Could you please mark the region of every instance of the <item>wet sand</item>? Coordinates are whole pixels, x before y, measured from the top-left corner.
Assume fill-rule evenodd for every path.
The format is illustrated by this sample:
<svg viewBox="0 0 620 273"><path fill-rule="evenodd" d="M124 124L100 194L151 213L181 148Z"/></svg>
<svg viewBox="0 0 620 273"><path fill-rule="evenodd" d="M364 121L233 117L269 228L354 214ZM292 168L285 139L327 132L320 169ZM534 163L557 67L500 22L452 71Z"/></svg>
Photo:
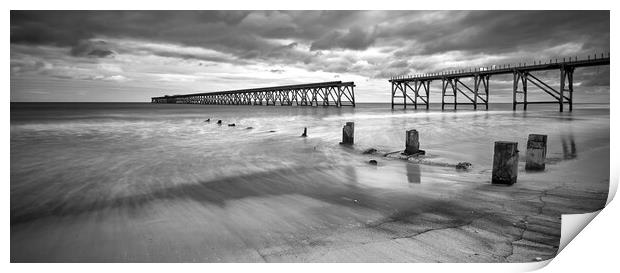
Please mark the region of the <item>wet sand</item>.
<svg viewBox="0 0 620 273"><path fill-rule="evenodd" d="M12 219L11 234L11 262L55 261L60 262L90 261L95 262L345 262L528 262L537 258L548 259L555 255L559 244L561 214L590 212L602 208L607 197L608 180L604 177L609 171L609 166L598 162L609 157L608 149L603 147L581 154L579 161L562 161L549 165L546 172L526 173L521 165L518 183L510 187L493 185L489 183L466 183L470 179L490 180L489 170L477 172L460 172L448 167L424 165L376 156L367 156L379 160L378 167L360 164L355 167L316 169L274 171L164 189L150 195L133 195L102 202L93 202L86 206L69 206L57 213L51 210ZM407 179L392 179L397 167L406 169ZM378 186L376 179L382 179L385 187Z"/></svg>
<svg viewBox="0 0 620 273"><path fill-rule="evenodd" d="M95 112L90 105L81 110L65 110L66 105L54 105L50 110L41 105L21 113L28 118L11 121L11 262L526 262L554 257L559 245L561 214L592 212L605 206L609 184L609 115L607 109L585 110L562 114L553 111L425 112L389 111L377 105L352 109L209 107L198 106L154 108L150 105L99 105ZM521 153L518 183L510 187L491 185L492 143L496 140L519 140ZM528 133L549 133L547 169L543 172L525 172L524 167L524 145ZM421 161L407 161L385 157L381 154L404 148L404 129L419 128L421 147L428 153ZM355 119L356 141L353 147L338 145L342 123ZM237 123L238 128L205 123L205 117L216 117ZM473 165L470 171L458 171L453 166L460 161L470 161ZM367 155L362 152L371 147L379 150L379 154ZM308 137L299 137L304 127L308 127ZM377 166L368 164L369 159L377 160ZM55 118L41 122L47 116Z"/></svg>

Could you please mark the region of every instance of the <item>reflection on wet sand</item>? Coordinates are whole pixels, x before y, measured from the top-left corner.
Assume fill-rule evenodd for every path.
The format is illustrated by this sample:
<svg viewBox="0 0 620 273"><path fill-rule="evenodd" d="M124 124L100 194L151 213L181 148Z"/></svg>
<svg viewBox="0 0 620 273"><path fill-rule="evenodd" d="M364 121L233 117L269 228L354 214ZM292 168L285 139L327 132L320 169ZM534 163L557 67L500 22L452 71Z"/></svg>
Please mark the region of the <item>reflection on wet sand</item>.
<svg viewBox="0 0 620 273"><path fill-rule="evenodd" d="M418 184L421 183L421 170L419 164L408 163L407 165L406 163L407 177L408 183L414 183Z"/></svg>
<svg viewBox="0 0 620 273"><path fill-rule="evenodd" d="M574 137L571 133L567 136L563 136L561 142L562 140L562 147L564 159L573 159L577 157L577 153L576 146L574 139Z"/></svg>
<svg viewBox="0 0 620 273"><path fill-rule="evenodd" d="M234 176L192 184L181 184L131 195L106 199L85 200L68 203L61 200L52 200L37 206L23 207L11 210L11 225L17 225L48 217L62 217L75 216L113 209L121 209L134 210L142 208L151 203L156 203L165 200L175 201L180 200L190 200L207 205L226 206L227 202L253 197L278 196L294 194L306 196L328 203L340 204L344 202L340 197L353 194L371 201L369 189L358 184L356 170L351 166L345 166L341 168L323 168L319 167L290 169L281 169L247 175Z"/></svg>

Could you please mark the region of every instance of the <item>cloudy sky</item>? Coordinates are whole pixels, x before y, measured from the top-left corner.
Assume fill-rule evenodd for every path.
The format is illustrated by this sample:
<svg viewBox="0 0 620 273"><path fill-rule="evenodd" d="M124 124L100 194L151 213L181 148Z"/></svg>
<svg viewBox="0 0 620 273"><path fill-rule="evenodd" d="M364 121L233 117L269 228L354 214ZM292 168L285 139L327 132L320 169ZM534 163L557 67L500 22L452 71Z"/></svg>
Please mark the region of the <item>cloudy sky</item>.
<svg viewBox="0 0 620 273"><path fill-rule="evenodd" d="M387 80L391 76L514 63L578 56L583 59L596 53L608 52L610 47L610 13L606 11L125 11L11 11L11 101L148 101L154 96L338 80L356 82L356 99L361 102L389 102L390 86ZM576 101L609 102L609 66L576 70ZM491 81L491 102L510 101L511 76L496 76ZM539 74L551 84L557 85L559 71ZM440 101L439 92L435 92L432 101ZM440 88L440 83L434 83L433 89ZM540 99L549 100L543 92Z"/></svg>

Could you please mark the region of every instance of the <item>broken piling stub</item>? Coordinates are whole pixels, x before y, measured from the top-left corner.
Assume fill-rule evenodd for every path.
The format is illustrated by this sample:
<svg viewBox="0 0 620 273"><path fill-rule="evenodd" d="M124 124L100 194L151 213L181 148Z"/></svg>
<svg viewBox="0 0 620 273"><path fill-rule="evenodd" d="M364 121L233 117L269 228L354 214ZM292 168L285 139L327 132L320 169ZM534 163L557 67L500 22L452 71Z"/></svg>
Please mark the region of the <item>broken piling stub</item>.
<svg viewBox="0 0 620 273"><path fill-rule="evenodd" d="M547 142L547 135L537 134L529 134L528 138L526 156L526 164L525 169L528 170L541 171L545 169L545 165Z"/></svg>
<svg viewBox="0 0 620 273"><path fill-rule="evenodd" d="M346 122L345 126L343 128L342 133L342 142L340 142L340 144L353 145L354 143L354 122Z"/></svg>
<svg viewBox="0 0 620 273"><path fill-rule="evenodd" d="M302 137L307 137L307 127L304 127L304 130L301 136Z"/></svg>
<svg viewBox="0 0 620 273"><path fill-rule="evenodd" d="M411 130L406 131L406 146L404 151L403 154L408 155L424 155L425 151L419 149L419 135L417 130L413 129Z"/></svg>
<svg viewBox="0 0 620 273"><path fill-rule="evenodd" d="M511 185L516 183L518 170L518 142L500 141L496 141L494 145L493 167L492 174L492 184L500 184Z"/></svg>

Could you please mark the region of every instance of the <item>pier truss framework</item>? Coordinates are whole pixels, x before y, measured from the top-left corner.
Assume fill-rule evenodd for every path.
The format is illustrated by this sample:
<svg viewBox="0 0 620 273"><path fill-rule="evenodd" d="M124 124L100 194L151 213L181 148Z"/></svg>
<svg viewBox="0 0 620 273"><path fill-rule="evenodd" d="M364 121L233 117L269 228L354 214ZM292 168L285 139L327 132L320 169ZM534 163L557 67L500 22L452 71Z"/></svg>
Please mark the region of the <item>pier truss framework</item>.
<svg viewBox="0 0 620 273"><path fill-rule="evenodd" d="M610 65L610 56L601 55L581 60L570 58L559 61L550 60L544 63L540 61L532 64L505 65L465 70L460 70L426 74L404 77L396 77L389 80L392 86L391 97L393 110L395 106L402 105L405 109L411 104L416 110L419 104L429 110L430 86L432 81L441 81L441 104L442 110L448 105L452 105L456 111L458 105L473 105L473 110L481 106L488 110L489 99L490 79L492 75L513 74L512 96L513 100L513 110L517 110L517 105L523 105L523 110L527 110L527 104L558 104L560 113L564 111L565 103L571 112L573 107L573 75L576 68L582 67ZM559 86L553 87L536 76L535 72L549 71L559 70ZM528 83L554 98L549 101L528 101ZM465 101L458 101L459 94Z"/></svg>
<svg viewBox="0 0 620 273"><path fill-rule="evenodd" d="M294 105L301 106L355 106L355 102L354 89L355 85L353 82L331 81L333 82L324 82L307 84L280 86L226 91L157 97L152 97L151 103L205 104L218 105L278 105L282 106L286 105L290 106Z"/></svg>

